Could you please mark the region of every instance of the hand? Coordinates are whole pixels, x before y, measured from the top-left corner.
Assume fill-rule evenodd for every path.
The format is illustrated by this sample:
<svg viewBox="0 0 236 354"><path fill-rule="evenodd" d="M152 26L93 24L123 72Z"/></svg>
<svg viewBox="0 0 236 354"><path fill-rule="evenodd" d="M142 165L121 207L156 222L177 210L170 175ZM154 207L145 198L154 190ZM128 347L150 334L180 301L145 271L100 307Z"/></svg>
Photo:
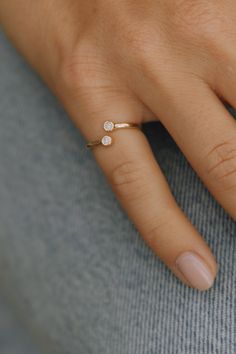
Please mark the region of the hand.
<svg viewBox="0 0 236 354"><path fill-rule="evenodd" d="M60 99L74 121L88 140L95 140L103 135L102 123L106 121L142 123L152 120L159 119L174 138L193 167L220 204L235 218L236 214L236 127L233 119L222 104L223 99L236 107L236 2L232 0L217 1L209 0L122 0L118 1L106 0L42 0L38 3L27 0L2 0L0 6L0 20L7 34ZM190 223L177 205L162 173L154 158L146 138L141 131L128 129L114 132L115 142L110 148L98 147L94 149L94 154L124 208L146 241L154 251L180 279L190 286L203 290L212 286L216 273L216 263L210 250L194 227Z"/></svg>

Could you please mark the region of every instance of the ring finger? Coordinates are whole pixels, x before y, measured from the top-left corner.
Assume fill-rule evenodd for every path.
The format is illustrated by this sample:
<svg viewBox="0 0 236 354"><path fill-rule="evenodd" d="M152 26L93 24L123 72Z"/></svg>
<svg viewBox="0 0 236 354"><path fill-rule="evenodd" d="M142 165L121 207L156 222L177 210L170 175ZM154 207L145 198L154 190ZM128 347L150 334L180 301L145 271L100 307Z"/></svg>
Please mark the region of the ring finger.
<svg viewBox="0 0 236 354"><path fill-rule="evenodd" d="M94 149L95 156L107 177L120 202L137 228L148 244L170 269L185 283L200 290L205 290L212 286L216 272L216 264L211 251L197 231L191 224L177 205L172 195L165 179L153 156L151 149L144 134L139 129L120 129L111 133L115 144L108 147L98 146ZM99 95L91 90L90 94L93 98L88 105L84 108L82 113L84 117L82 129L88 140L100 140L105 133L102 128L103 122L107 120L118 122L140 123L143 118L141 104L127 94L126 98L120 95L119 91L111 96L101 89ZM71 109L73 105L70 105L70 113L76 118L78 114L75 109ZM93 117L96 107L96 119Z"/></svg>

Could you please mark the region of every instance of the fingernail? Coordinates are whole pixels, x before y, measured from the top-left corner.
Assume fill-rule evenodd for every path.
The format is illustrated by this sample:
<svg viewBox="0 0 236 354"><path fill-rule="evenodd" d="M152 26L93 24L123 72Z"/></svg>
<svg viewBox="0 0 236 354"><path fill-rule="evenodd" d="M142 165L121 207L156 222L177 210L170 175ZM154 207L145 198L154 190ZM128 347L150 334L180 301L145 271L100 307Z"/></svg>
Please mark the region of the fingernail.
<svg viewBox="0 0 236 354"><path fill-rule="evenodd" d="M176 261L176 265L179 270L189 283L195 288L202 290L207 290L213 285L214 281L214 277L211 271L207 265L200 256L195 253L191 252L185 252L178 257Z"/></svg>

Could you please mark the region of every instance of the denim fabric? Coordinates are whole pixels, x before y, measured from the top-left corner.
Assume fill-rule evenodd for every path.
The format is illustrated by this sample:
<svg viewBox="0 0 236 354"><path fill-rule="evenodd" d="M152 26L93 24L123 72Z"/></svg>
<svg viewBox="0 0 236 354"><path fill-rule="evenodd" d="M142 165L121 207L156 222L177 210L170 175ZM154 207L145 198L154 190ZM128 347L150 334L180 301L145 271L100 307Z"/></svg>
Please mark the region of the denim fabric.
<svg viewBox="0 0 236 354"><path fill-rule="evenodd" d="M181 207L203 235L215 254L219 264L219 272L216 283L210 291L203 293L183 286L147 247L120 207L89 151L84 148L84 139L72 124L54 97L1 34L0 41L0 242L0 290L8 297L10 302L45 351L51 354L235 354L236 282L235 252L236 248L236 225L209 194L163 127L159 123L147 125L145 129L156 157L162 168Z"/></svg>
<svg viewBox="0 0 236 354"><path fill-rule="evenodd" d="M32 339L29 335L24 327L15 315L14 311L7 305L1 297L0 300L0 354L39 354L41 353Z"/></svg>

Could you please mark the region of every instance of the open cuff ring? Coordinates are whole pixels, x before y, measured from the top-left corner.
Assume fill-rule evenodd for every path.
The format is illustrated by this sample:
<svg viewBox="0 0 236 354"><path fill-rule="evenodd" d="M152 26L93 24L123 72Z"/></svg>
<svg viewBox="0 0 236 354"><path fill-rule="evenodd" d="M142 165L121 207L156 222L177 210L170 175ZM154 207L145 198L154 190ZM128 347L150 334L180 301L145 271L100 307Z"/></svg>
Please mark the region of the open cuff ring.
<svg viewBox="0 0 236 354"><path fill-rule="evenodd" d="M140 128L140 126L139 124L131 123L114 123L111 121L105 121L103 125L103 129L108 133L118 129L135 128ZM92 148L101 145L107 147L111 145L112 145L113 141L112 137L109 135L105 135L99 140L88 142L86 146L89 148Z"/></svg>

